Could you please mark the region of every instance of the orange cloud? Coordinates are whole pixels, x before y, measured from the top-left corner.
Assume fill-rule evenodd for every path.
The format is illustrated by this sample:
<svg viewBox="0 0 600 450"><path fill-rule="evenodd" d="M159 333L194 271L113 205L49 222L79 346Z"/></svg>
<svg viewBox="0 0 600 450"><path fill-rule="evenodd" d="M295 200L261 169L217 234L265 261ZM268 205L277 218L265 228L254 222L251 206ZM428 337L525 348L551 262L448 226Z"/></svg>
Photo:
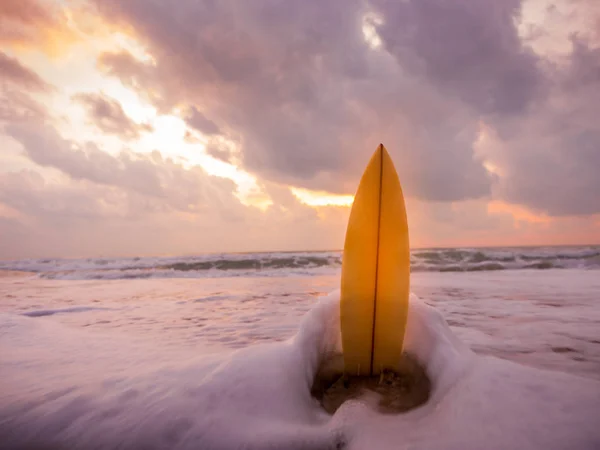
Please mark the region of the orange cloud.
<svg viewBox="0 0 600 450"><path fill-rule="evenodd" d="M49 56L56 57L65 54L74 44L86 42L93 46L97 46L99 42L114 38L117 25L105 22L98 14L94 6L85 3L61 2L57 0L42 1L38 0L1 0L0 5L0 43L18 53L32 50L41 51ZM126 33L119 28L120 33Z"/></svg>
<svg viewBox="0 0 600 450"><path fill-rule="evenodd" d="M16 209L5 204L0 202L0 218L2 218L23 219L25 216Z"/></svg>
<svg viewBox="0 0 600 450"><path fill-rule="evenodd" d="M64 9L56 4L48 3L43 3L37 0L3 0L0 4L0 43L19 49L31 47L39 48L41 46L54 52L60 46L68 34L64 25L67 21Z"/></svg>
<svg viewBox="0 0 600 450"><path fill-rule="evenodd" d="M352 205L354 198L352 195L343 195L333 194L322 191L314 191L312 190L294 187L289 187L293 195L304 204L315 207L330 206L337 206L348 207Z"/></svg>
<svg viewBox="0 0 600 450"><path fill-rule="evenodd" d="M526 208L518 205L511 204L501 201L492 201L488 203L488 213L493 214L508 214L512 216L516 222L525 222L539 224L550 223L551 219L545 215L537 215Z"/></svg>

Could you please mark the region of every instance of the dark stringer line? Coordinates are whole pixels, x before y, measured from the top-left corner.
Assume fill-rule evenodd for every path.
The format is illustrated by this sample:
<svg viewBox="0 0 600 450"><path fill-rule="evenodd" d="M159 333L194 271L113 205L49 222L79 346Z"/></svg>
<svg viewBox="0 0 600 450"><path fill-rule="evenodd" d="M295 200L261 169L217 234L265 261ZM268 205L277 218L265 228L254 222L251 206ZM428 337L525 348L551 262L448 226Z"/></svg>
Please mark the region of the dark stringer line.
<svg viewBox="0 0 600 450"><path fill-rule="evenodd" d="M376 313L377 303L378 270L379 260L380 238L381 217L382 201L382 184L383 172L383 147L381 143L379 147L380 165L379 188L378 219L377 228L376 266L375 264L375 278L374 295L373 299L374 303L373 314L372 340L371 342L370 375L373 375L374 352L375 346Z"/></svg>

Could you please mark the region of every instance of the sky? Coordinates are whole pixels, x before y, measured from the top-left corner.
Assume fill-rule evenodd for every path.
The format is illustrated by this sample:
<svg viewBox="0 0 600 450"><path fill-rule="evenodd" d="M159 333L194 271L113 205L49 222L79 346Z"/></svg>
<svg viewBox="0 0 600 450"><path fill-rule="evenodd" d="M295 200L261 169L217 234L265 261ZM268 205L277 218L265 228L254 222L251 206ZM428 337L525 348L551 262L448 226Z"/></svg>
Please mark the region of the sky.
<svg viewBox="0 0 600 450"><path fill-rule="evenodd" d="M1 0L0 5L0 259L66 257L180 255L215 252L342 249L351 203L363 170L381 141L393 158L406 199L411 247L558 245L600 244L600 3L595 0L324 0L177 0Z"/></svg>

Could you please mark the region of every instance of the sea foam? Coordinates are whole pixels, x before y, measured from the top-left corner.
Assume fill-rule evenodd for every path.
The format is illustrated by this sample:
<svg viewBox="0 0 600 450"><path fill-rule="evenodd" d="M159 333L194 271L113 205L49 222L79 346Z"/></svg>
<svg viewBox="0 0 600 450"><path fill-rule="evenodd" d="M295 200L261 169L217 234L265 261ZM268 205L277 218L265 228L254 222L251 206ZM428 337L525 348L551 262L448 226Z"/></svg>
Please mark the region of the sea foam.
<svg viewBox="0 0 600 450"><path fill-rule="evenodd" d="M439 311L411 295L405 348L425 366L433 386L431 399L424 406L401 415L381 415L360 399L346 402L332 417L324 412L310 394L310 387L320 364L340 353L339 294L334 293L322 299L306 314L295 336L283 342L256 345L236 351L209 352L199 342L197 352L166 352L111 336L83 332L54 323L11 314L0 315L0 379L0 445L4 448L28 448L34 444L54 448L244 449L409 448L453 449L476 448L590 449L600 447L600 429L596 426L600 403L600 383L590 379L526 367L495 358L477 356L454 335Z"/></svg>

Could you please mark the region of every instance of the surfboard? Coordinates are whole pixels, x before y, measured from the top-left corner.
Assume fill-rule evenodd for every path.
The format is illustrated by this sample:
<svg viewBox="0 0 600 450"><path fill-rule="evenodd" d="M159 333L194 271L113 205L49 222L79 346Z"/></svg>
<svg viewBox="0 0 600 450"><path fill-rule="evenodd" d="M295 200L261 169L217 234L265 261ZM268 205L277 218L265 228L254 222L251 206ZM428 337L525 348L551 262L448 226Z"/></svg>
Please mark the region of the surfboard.
<svg viewBox="0 0 600 450"><path fill-rule="evenodd" d="M351 211L346 233L342 262L340 311L342 342L345 372L350 375L375 375L386 369L396 369L400 361L408 311L410 271L409 236L404 198L399 179L390 156L381 143L368 164L357 189Z"/></svg>

